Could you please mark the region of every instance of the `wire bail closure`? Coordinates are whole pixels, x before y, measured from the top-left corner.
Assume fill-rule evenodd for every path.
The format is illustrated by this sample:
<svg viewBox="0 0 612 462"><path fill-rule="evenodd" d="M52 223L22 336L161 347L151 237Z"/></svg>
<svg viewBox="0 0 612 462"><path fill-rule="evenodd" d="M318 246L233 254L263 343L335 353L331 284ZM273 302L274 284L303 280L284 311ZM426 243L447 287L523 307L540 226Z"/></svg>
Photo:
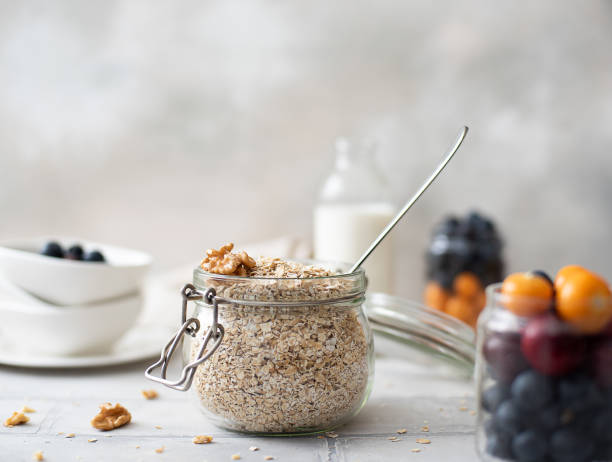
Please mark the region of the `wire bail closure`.
<svg viewBox="0 0 612 462"><path fill-rule="evenodd" d="M173 389L180 391L186 391L190 388L197 367L211 357L220 345L224 335L224 327L218 323L218 310L219 298L213 288L209 288L203 293L197 290L193 284L186 284L181 291L182 297L182 323L180 328L162 350L160 359L145 370L145 377ZM194 360L185 365L178 380L174 381L167 379L167 369L173 354L182 341L185 334L195 337L200 328L200 321L194 317L187 318L187 309L188 301L202 300L213 307L213 319L210 327L204 336ZM153 375L153 371L161 367L160 376ZM215 339L208 350L205 351L210 339Z"/></svg>

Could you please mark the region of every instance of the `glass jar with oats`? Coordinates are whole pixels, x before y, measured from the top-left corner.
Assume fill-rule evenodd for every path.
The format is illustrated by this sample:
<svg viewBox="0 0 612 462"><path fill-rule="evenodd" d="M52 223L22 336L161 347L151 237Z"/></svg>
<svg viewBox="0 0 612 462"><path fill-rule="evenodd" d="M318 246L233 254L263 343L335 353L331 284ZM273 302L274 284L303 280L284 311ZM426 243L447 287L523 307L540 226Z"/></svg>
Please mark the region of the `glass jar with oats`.
<svg viewBox="0 0 612 462"><path fill-rule="evenodd" d="M229 244L218 251L211 250L193 276L193 284L184 288L184 320L182 328L166 347L159 361L146 371L149 377L180 390L189 388L199 408L220 427L246 432L270 434L310 433L327 431L342 424L358 413L367 400L371 390L374 372L372 335L363 307L366 284L365 273L360 269L347 275L348 265L323 263L315 261L289 261L277 258L252 259L245 254L232 253ZM180 379L172 383L165 377L167 362L182 338L185 368ZM162 369L161 379L149 374L156 366ZM188 315L187 303L190 299L195 301L195 309Z"/></svg>

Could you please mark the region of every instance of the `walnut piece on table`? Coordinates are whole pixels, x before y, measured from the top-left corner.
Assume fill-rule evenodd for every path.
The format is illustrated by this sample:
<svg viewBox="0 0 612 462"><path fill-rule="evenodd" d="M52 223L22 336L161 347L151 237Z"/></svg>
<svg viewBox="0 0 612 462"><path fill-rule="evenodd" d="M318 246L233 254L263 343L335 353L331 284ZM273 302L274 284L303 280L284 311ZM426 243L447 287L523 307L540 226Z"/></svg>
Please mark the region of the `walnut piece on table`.
<svg viewBox="0 0 612 462"><path fill-rule="evenodd" d="M245 251L238 253L231 253L234 243L229 243L220 247L220 250L211 249L207 249L205 258L201 262L200 267L207 272L225 275L247 276L250 269L254 268L256 264L255 260L248 255Z"/></svg>
<svg viewBox="0 0 612 462"><path fill-rule="evenodd" d="M26 423L30 420L28 416L21 412L13 412L11 416L5 420L4 425L4 426L8 427L12 427Z"/></svg>
<svg viewBox="0 0 612 462"><path fill-rule="evenodd" d="M104 431L108 431L123 426L131 421L131 414L122 406L118 403L113 406L110 402L100 405L100 411L91 421L91 425L95 428Z"/></svg>

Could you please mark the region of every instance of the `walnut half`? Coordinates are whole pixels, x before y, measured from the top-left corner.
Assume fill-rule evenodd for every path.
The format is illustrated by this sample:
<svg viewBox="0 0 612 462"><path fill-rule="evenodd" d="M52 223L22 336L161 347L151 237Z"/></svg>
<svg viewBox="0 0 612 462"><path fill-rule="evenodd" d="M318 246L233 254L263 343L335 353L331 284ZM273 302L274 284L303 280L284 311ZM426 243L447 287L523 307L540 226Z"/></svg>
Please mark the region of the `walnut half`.
<svg viewBox="0 0 612 462"><path fill-rule="evenodd" d="M113 406L109 403L100 405L100 411L91 421L91 425L95 428L100 430L107 431L123 426L131 421L131 414L122 406L118 403Z"/></svg>
<svg viewBox="0 0 612 462"><path fill-rule="evenodd" d="M238 253L231 253L234 243L228 243L218 250L212 249L207 249L205 257L201 263L201 268L211 273L227 275L248 276L248 271L255 267L256 263L254 259L249 256L245 251Z"/></svg>
<svg viewBox="0 0 612 462"><path fill-rule="evenodd" d="M13 412L11 416L5 420L4 425L4 426L9 427L14 427L14 426L26 423L31 419L21 412Z"/></svg>

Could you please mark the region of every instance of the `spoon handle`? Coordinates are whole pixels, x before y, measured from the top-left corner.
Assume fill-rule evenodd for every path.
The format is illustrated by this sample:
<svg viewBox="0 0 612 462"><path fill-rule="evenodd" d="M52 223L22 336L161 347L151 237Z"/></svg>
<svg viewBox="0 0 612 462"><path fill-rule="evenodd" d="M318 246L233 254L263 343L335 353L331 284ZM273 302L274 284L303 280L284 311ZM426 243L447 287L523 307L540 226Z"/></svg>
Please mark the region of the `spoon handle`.
<svg viewBox="0 0 612 462"><path fill-rule="evenodd" d="M460 147L468 132L468 127L464 126L453 145L448 152L444 159L430 176L408 202L404 206L372 243L369 247L349 271L351 273L358 269L387 235L427 189L446 166Z"/></svg>

